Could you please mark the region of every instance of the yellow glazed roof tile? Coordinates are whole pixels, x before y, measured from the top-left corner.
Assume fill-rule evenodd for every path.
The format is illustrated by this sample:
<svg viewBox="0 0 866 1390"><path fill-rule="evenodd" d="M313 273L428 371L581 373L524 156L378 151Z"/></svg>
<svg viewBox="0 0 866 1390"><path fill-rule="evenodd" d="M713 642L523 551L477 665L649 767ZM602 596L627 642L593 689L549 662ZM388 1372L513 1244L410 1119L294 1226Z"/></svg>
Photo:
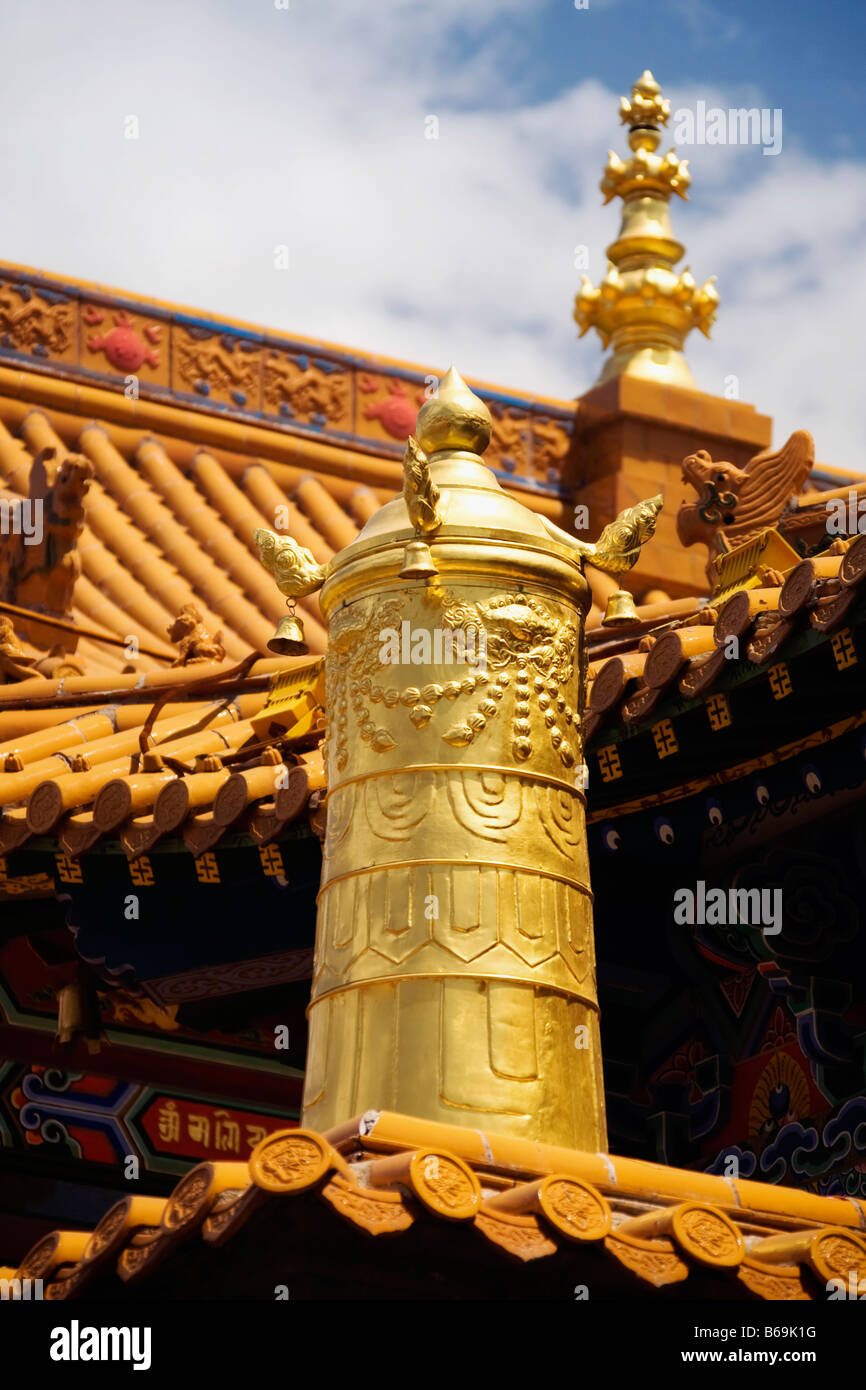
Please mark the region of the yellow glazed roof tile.
<svg viewBox="0 0 866 1390"><path fill-rule="evenodd" d="M338 1261L348 1258L340 1235L347 1227L376 1238L413 1232L412 1264L434 1268L444 1242L476 1263L508 1261L531 1272L555 1256L564 1277L589 1282L606 1297L640 1296L682 1282L695 1289L691 1297L707 1296L703 1280L726 1280L726 1297L819 1301L835 1281L844 1286L866 1275L866 1243L862 1214L855 1203L754 1183L730 1184L727 1179L599 1154L587 1154L389 1113L372 1112L325 1134L297 1128L273 1132L254 1149L247 1163L209 1161L187 1172L167 1199L129 1198L109 1209L92 1232L54 1232L38 1242L9 1277L42 1277L49 1300L82 1298L98 1278L103 1294L114 1279L148 1297L171 1261L193 1240L213 1248L241 1240L248 1224L265 1210L271 1247L285 1239L282 1258L289 1262L298 1229L308 1231L314 1211L327 1240L303 1247L305 1264L313 1263L324 1248ZM244 1259L265 1260L260 1245L246 1246ZM400 1249L389 1241L390 1258L400 1260ZM208 1261L199 1264L200 1278L208 1279ZM748 1200L758 1187L764 1199Z"/></svg>

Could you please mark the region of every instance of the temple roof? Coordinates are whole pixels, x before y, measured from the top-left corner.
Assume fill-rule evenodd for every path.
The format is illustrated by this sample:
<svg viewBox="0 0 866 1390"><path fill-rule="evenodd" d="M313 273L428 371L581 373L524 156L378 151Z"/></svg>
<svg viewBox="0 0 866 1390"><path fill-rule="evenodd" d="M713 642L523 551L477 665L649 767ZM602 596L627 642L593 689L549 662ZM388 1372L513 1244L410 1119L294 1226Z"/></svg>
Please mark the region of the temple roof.
<svg viewBox="0 0 866 1390"><path fill-rule="evenodd" d="M0 1266L0 1278L42 1279L48 1300L118 1297L124 1285L147 1298L186 1296L192 1279L199 1297L304 1297L375 1294L393 1297L628 1297L659 1293L692 1298L817 1300L866 1276L866 1216L853 1198L817 1196L785 1187L693 1172L604 1154L584 1153L374 1110L325 1134L297 1128L271 1133L245 1161L202 1163L184 1176L167 1199L131 1195L110 1208L93 1230L56 1231L42 1238L15 1268Z"/></svg>
<svg viewBox="0 0 866 1390"><path fill-rule="evenodd" d="M402 448L433 372L428 368L370 356L15 266L0 266L0 501L13 533L0 574L0 854L20 847L36 834L56 836L63 852L73 856L118 833L130 857L145 853L167 834L181 835L196 855L210 849L239 818L266 845L325 784L309 716L301 734L285 693L271 692L293 732L272 743L266 709L275 673L306 669L303 661L268 656L267 644L287 608L252 541L258 526L288 532L322 564L354 538L371 515L400 489ZM566 515L557 460L568 452L573 404L482 388L495 419L490 461L503 483L557 521ZM311 653L324 652L325 634L315 595L298 602ZM45 544L30 545L22 505L39 503L47 519Z"/></svg>
<svg viewBox="0 0 866 1390"><path fill-rule="evenodd" d="M321 344L303 344L16 268L0 269L6 281L5 335L0 342L0 502L59 496L78 520L64 617L58 612L54 573L29 578L30 590L0 604L0 805L0 853L19 848L36 835L53 835L71 858L107 838L118 838L131 859L173 834L199 855L240 825L264 846L326 790L313 692L318 676L302 661L263 655L286 605L258 557L253 535L260 525L286 531L322 563L354 539L365 522L401 486L398 433L410 429L416 406L384 428L363 403L375 363ZM727 557L727 583L672 600L661 588L648 592L627 629L601 625L616 579L586 567L594 599L587 621L590 664L586 742L605 753L612 739L655 721L666 699L724 701L723 687L778 672L784 645L824 634L836 661L845 660L844 621L864 573L864 542L840 537L819 554L800 561L801 541L825 541L830 477L816 474L809 436L801 431L779 451L765 451L738 469L699 453L684 461L684 481L709 489L702 506L684 506L683 540L690 545L695 513L713 515L708 470L725 470L735 506L719 545L735 550L744 534L760 548L738 576ZM296 405L340 369L351 377L352 431L335 432L313 412L269 415L263 375L255 422L250 399L203 393L159 354L182 357L194 327L198 343L223 343L223 352L289 363L286 394ZM567 507L551 481L534 476L525 450L513 473L504 451L503 420L521 439L520 411L538 434L540 402L479 388L493 410L494 436L487 456L502 482L536 509L567 525ZM325 634L315 595L298 600L309 649L324 652ZM95 347L88 335L110 312L126 335L120 345ZM388 382L428 379L423 369L387 362ZM123 390L135 343L139 394L130 399ZM546 402L564 436L572 404ZM277 689L279 671L298 674L298 688ZM269 720L265 702L280 704L280 719Z"/></svg>
<svg viewBox="0 0 866 1390"><path fill-rule="evenodd" d="M642 723L662 719L672 703L681 714L685 702L708 703L724 717L726 692L752 681L779 687L776 699L790 692L785 659L806 649L826 649L827 670L844 671L858 662L848 625L862 609L862 585L866 575L866 536L839 538L815 557L794 561L784 573L766 574L749 588L739 588L724 598L702 597L646 605L636 610L636 620L626 631L597 627L589 636L589 684L586 743L599 747L614 730L626 735Z"/></svg>

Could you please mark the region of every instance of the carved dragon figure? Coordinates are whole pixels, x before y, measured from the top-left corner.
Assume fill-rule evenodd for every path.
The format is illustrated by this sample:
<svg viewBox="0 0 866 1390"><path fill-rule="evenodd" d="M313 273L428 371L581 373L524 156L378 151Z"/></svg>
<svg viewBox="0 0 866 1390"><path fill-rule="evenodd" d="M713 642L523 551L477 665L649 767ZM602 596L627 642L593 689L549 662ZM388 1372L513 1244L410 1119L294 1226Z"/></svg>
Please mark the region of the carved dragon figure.
<svg viewBox="0 0 866 1390"><path fill-rule="evenodd" d="M261 561L267 570L273 574L278 588L287 598L294 598L315 592L324 583L329 567L318 564L310 551L288 536L278 534L264 528L257 528L254 533L254 539L258 548Z"/></svg>
<svg viewBox="0 0 866 1390"><path fill-rule="evenodd" d="M677 533L682 544L687 547L702 541L709 547L708 577L715 583L714 562L719 555L744 544L767 528L775 526L790 500L802 489L814 465L814 444L811 434L799 429L777 450L767 449L756 455L742 468L724 461L714 462L707 451L701 449L683 460L682 477L698 494L698 502L683 504L677 515Z"/></svg>
<svg viewBox="0 0 866 1390"><path fill-rule="evenodd" d="M663 495L659 494L619 513L615 520L607 525L595 543L583 542L569 535L543 516L541 520L550 535L595 568L613 575L621 574L634 566L640 555L641 548L654 534L657 518L663 504Z"/></svg>
<svg viewBox="0 0 866 1390"><path fill-rule="evenodd" d="M419 535L430 535L443 523L440 505L440 493L430 474L427 456L414 437L409 435L404 456L403 481L403 495L411 523Z"/></svg>

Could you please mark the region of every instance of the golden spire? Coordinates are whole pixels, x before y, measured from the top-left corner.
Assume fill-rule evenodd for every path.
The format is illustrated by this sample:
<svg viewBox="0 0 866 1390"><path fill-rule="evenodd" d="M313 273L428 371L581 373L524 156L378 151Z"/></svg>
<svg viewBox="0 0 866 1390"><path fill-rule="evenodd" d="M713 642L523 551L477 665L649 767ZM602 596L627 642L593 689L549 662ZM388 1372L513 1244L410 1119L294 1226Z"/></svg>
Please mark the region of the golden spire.
<svg viewBox="0 0 866 1390"><path fill-rule="evenodd" d="M708 337L719 301L712 277L699 289L687 266L679 275L673 268L685 249L671 234L669 200L673 192L686 200L690 177L686 163L671 150L663 157L656 152L671 109L650 71L646 70L632 88L631 99L621 98L620 118L629 128L628 139L632 154L625 162L611 150L600 187L606 204L616 196L624 199L619 237L608 247L608 271L600 286L595 289L584 275L573 313L583 335L594 326L605 349L611 343L614 351L604 364L599 383L623 374L694 388L694 382L681 350L686 336L696 326Z"/></svg>

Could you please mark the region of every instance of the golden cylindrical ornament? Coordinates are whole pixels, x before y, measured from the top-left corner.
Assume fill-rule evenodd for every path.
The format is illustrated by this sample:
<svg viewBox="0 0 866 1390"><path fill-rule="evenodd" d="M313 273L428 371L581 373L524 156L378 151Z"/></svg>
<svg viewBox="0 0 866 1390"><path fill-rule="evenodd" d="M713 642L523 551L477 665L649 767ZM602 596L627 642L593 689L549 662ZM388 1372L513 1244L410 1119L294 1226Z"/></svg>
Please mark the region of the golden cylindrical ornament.
<svg viewBox="0 0 866 1390"><path fill-rule="evenodd" d="M581 719L586 663L583 624L592 597L581 568L585 560L613 575L631 568L654 529L661 496L623 511L592 545L567 534L504 492L480 458L493 426L487 408L452 369L422 409L404 456L403 493L372 516L358 538L322 567L295 540L262 530L255 533L263 562L290 598L321 588L320 605L330 628L326 666L328 812L311 998L303 1123L321 1133L369 1110L384 1110L574 1148L604 1150L606 1133L586 832Z"/></svg>
<svg viewBox="0 0 866 1390"><path fill-rule="evenodd" d="M578 565L533 513L506 495L475 453L452 449L432 452L429 463L443 519L435 534L433 579L399 577L412 532L403 499L387 504L335 561L320 596L329 627L327 669L327 830L319 907L303 1123L321 1131L367 1109L385 1109L573 1147L604 1149L606 1141L580 739L579 691L582 626L590 592Z"/></svg>

